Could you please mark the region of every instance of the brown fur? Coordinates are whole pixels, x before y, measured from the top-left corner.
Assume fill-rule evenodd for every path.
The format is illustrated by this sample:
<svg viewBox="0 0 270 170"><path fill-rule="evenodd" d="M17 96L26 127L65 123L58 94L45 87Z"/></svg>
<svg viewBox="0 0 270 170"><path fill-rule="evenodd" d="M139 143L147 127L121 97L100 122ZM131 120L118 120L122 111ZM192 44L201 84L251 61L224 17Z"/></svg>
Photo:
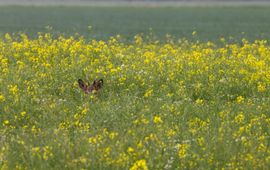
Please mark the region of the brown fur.
<svg viewBox="0 0 270 170"><path fill-rule="evenodd" d="M98 80L98 81L96 80L95 79L91 85L90 84L88 81L87 85L82 79L78 79L78 83L80 88L87 94L96 92L102 88L103 84L103 79Z"/></svg>

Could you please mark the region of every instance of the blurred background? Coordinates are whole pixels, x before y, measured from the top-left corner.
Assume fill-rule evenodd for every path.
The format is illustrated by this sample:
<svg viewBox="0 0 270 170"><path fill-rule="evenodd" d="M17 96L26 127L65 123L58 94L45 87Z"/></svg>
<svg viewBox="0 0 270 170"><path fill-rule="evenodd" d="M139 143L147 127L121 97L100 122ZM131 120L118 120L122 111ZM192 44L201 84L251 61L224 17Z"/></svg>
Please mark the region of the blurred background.
<svg viewBox="0 0 270 170"><path fill-rule="evenodd" d="M218 41L222 36L240 42L243 37L251 40L260 39L270 39L270 0L192 0L174 0L170 1L160 0L0 0L0 37L6 33L15 34L22 32L34 38L38 32L50 32L57 36L61 34L68 36L78 34L90 39L107 39L111 36L121 35L125 40L132 40L135 34L151 35L163 41L168 34L177 39L180 38L194 39L202 41ZM191 35L196 31L196 35Z"/></svg>
<svg viewBox="0 0 270 170"><path fill-rule="evenodd" d="M150 3L170 4L177 3L195 3L193 2L202 3L208 3L212 2L227 3L227 2L234 3L239 2L237 3L246 2L250 3L252 2L254 4L260 2L260 3L264 2L268 2L270 0L1 0L0 2L3 4L20 4L24 5L29 4L53 4L51 5L60 4L66 5L71 4L80 5L80 3L83 4L96 4L109 3L113 4L118 3L136 3L140 4L145 3L151 4Z"/></svg>

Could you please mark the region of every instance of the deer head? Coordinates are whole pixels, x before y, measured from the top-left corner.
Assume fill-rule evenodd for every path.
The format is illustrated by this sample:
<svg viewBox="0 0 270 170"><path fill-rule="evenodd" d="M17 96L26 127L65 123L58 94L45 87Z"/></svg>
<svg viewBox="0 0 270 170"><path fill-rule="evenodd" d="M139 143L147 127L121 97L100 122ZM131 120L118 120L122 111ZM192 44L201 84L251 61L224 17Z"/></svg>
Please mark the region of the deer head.
<svg viewBox="0 0 270 170"><path fill-rule="evenodd" d="M94 93L101 89L103 85L103 79L96 80L92 81L94 82L90 85L89 81L87 84L81 79L78 79L78 83L80 88L87 94L92 93Z"/></svg>

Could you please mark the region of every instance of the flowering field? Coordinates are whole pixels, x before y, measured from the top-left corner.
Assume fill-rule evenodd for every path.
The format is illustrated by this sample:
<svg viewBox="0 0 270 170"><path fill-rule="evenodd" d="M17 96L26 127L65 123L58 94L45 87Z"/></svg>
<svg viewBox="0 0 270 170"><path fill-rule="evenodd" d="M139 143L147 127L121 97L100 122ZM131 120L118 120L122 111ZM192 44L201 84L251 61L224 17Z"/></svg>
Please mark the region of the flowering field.
<svg viewBox="0 0 270 170"><path fill-rule="evenodd" d="M270 47L266 41L249 42L243 39L241 43L233 44L227 43L225 39L221 39L219 45L210 42L202 43L185 40L174 41L169 38L163 43L136 35L131 43L121 41L121 36L111 38L107 41L86 41L83 37L71 38L60 37L54 38L49 34L41 34L35 39L30 39L23 34L16 38L7 34L0 41L0 169L133 169L251 169L270 169L270 104ZM78 78L91 81L101 78L105 81L103 88L95 94L86 94L78 87Z"/></svg>

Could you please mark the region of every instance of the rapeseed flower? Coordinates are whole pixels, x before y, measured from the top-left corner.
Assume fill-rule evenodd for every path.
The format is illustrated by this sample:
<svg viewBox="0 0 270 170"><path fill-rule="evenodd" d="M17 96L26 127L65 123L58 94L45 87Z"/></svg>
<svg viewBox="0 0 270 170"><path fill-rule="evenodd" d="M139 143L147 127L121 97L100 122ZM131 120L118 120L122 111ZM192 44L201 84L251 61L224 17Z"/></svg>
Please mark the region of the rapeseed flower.
<svg viewBox="0 0 270 170"><path fill-rule="evenodd" d="M153 120L155 124L159 124L163 122L160 116L156 115L157 116L154 116Z"/></svg>
<svg viewBox="0 0 270 170"><path fill-rule="evenodd" d="M0 41L0 127L0 160L4 169L13 169L17 167L25 169L39 169L43 167L50 169L61 167L68 169L177 169L242 169L267 169L270 165L269 133L270 123L269 111L270 63L270 51L269 44L264 39L251 42L244 40L240 43L228 43L224 37L219 40L223 43L191 41L184 39L176 41L168 35L165 42L140 35L136 35L133 41L125 42L121 36L112 37L107 40L88 40L77 35L70 37L61 36L56 37L48 33L39 33L37 38L30 39L26 34L19 34L17 38L7 33ZM86 95L79 89L77 81L80 77L91 84L95 79L104 78L104 88L95 94ZM197 32L193 32L193 38L196 38Z"/></svg>
<svg viewBox="0 0 270 170"><path fill-rule="evenodd" d="M147 165L146 160L142 159L137 161L136 161L130 169L131 170L148 170L148 169Z"/></svg>

